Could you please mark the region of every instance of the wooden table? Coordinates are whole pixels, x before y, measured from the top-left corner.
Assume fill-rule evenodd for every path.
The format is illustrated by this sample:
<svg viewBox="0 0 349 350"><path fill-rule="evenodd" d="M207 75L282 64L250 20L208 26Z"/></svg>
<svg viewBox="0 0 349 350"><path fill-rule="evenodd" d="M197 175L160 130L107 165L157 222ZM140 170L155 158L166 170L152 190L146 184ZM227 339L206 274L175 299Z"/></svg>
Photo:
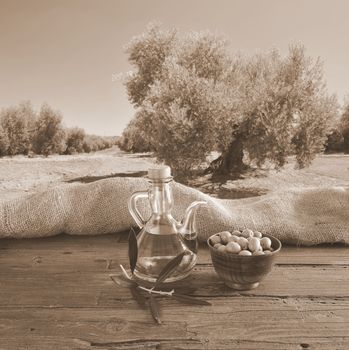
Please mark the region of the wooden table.
<svg viewBox="0 0 349 350"><path fill-rule="evenodd" d="M349 248L341 246L304 248L284 247L271 274L254 291L240 292L230 290L219 280L212 267L207 249L201 247L199 262L187 283L197 290L191 294L211 302L213 306L197 306L181 304L169 298L160 299L163 325L154 324L148 309L141 309L127 289L119 287L112 282L109 275L119 272L119 263L127 265L127 245L124 235L113 235L90 237L71 237L63 235L53 238L20 240L0 240L0 349L70 349L283 349L349 349Z"/></svg>

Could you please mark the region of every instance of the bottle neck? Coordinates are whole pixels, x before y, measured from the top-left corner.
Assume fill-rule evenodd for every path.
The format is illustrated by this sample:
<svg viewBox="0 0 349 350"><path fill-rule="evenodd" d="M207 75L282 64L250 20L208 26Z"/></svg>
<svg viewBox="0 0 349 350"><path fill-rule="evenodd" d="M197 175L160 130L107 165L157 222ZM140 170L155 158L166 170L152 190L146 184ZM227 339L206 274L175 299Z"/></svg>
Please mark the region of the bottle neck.
<svg viewBox="0 0 349 350"><path fill-rule="evenodd" d="M166 215L170 215L173 205L173 198L171 184L172 181L167 179L168 180L160 181L158 180L154 181L150 180L152 186L150 187L149 192L149 199L153 214L162 216Z"/></svg>

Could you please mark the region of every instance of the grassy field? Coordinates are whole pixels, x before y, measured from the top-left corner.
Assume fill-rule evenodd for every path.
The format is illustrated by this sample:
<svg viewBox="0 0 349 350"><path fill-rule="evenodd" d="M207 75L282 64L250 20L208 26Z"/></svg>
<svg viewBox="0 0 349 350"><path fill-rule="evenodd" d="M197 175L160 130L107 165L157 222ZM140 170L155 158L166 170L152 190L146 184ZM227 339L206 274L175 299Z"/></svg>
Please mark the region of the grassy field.
<svg viewBox="0 0 349 350"><path fill-rule="evenodd" d="M39 157L31 159L23 156L17 156L13 158L0 158L0 199L14 198L24 193L36 192L58 184L76 181L91 181L110 176L141 176L155 160L146 154L130 154L120 151L117 147L95 153L67 156L53 156L46 158ZM349 186L349 155L322 155L317 157L310 167L302 170L295 170L293 159L281 171L269 170L260 170L252 172L237 180L231 181L212 182L207 175L192 182L191 185L215 196L226 198L234 198L256 196L272 191L277 191L297 187Z"/></svg>

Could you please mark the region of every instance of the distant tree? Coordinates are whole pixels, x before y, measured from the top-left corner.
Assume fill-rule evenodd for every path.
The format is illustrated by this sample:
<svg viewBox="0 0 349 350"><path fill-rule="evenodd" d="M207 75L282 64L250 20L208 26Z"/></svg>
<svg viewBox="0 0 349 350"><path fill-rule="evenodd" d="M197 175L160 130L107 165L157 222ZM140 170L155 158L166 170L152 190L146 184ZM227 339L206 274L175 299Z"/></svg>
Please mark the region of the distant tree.
<svg viewBox="0 0 349 350"><path fill-rule="evenodd" d="M38 119L36 120L32 143L33 145L33 150L38 154L42 154L46 156L53 154L58 154L63 153L66 148L65 139L65 134L62 123L62 118L61 113L52 109L48 104L44 103L41 108Z"/></svg>
<svg viewBox="0 0 349 350"><path fill-rule="evenodd" d="M111 147L117 144L118 137L106 136L91 135L87 134L84 138L83 147L84 152L88 153L106 149Z"/></svg>
<svg viewBox="0 0 349 350"><path fill-rule="evenodd" d="M35 112L29 101L24 101L15 106L4 109L0 111L0 157L5 155L30 154L35 153L47 156L51 154L67 154L97 151L109 148L116 144L119 138L93 135L86 135L83 129L77 128L65 129L62 123L62 116L60 112L53 109L46 103L43 104L39 113Z"/></svg>
<svg viewBox="0 0 349 350"><path fill-rule="evenodd" d="M2 110L1 115L1 125L8 138L9 144L8 150L8 154L12 156L18 154L26 154L29 152L31 145L31 135L36 116L36 115L32 107L31 103L26 101L21 103L15 107L10 107Z"/></svg>
<svg viewBox="0 0 349 350"><path fill-rule="evenodd" d="M85 132L84 130L80 128L75 127L73 128L67 129L66 144L66 149L65 153L67 154L71 154L80 153L84 152L84 146Z"/></svg>
<svg viewBox="0 0 349 350"><path fill-rule="evenodd" d="M85 135L83 143L83 149L85 153L95 152L104 148L103 138L99 136L95 135Z"/></svg>
<svg viewBox="0 0 349 350"><path fill-rule="evenodd" d="M90 137L86 135L84 139L83 146L83 151L86 153L88 153L96 151L97 149L96 145L93 139L93 138Z"/></svg>
<svg viewBox="0 0 349 350"><path fill-rule="evenodd" d="M9 139L8 139L7 135L3 129L1 125L0 126L0 157L5 156L8 154L9 143Z"/></svg>
<svg viewBox="0 0 349 350"><path fill-rule="evenodd" d="M163 31L158 27L151 27L146 33L132 40L127 49L130 61L137 69L126 83L130 100L137 109L135 121L130 123L123 135L129 145L137 144L137 137L152 150L158 158L177 168L186 171L198 166L212 150L219 150L222 155L210 165L209 170L218 173L240 173L246 166L244 162L247 159L260 167L267 160L277 166L283 166L289 154L295 154L299 167L307 166L318 152L322 150L333 119L337 113L338 106L335 98L327 95L320 61L307 57L302 46L291 46L287 56L283 57L275 50L250 57L234 56L228 53L225 39L206 32L189 34L178 38L175 31Z"/></svg>
<svg viewBox="0 0 349 350"><path fill-rule="evenodd" d="M342 152L344 149L344 140L341 129L338 127L334 127L330 132L327 138L327 140L325 146L325 153Z"/></svg>
<svg viewBox="0 0 349 350"><path fill-rule="evenodd" d="M348 102L345 107L344 110L343 115L342 113L340 124L340 128L343 138L343 149L345 153L349 153L349 102Z"/></svg>
<svg viewBox="0 0 349 350"><path fill-rule="evenodd" d="M130 121L128 125L124 130L121 137L118 141L118 145L120 149L127 152L139 153L153 151L152 143L151 138L156 128L152 129L154 122L151 115L148 114L145 108L143 108L136 112L135 117Z"/></svg>

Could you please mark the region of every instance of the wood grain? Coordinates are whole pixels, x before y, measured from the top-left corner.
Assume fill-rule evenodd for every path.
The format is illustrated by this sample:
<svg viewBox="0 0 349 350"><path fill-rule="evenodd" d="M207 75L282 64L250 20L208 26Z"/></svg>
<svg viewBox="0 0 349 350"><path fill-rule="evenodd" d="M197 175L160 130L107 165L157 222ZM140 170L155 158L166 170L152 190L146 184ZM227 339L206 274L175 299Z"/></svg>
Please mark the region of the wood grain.
<svg viewBox="0 0 349 350"><path fill-rule="evenodd" d="M27 349L238 349L349 349L349 248L341 246L327 246L308 248L284 247L274 269L258 288L252 291L238 292L229 289L219 280L211 265L208 251L201 245L199 253L199 263L189 278L176 286L178 290L190 289L190 295L202 298L211 302L212 306L193 306L165 297L158 300L162 311L162 326L156 325L153 321L149 310L140 308L128 289L116 286L109 278L109 274L119 273L119 263L127 265L127 235L114 235L87 237L72 237L63 235L44 239L16 240L7 239L0 242L0 350Z"/></svg>

